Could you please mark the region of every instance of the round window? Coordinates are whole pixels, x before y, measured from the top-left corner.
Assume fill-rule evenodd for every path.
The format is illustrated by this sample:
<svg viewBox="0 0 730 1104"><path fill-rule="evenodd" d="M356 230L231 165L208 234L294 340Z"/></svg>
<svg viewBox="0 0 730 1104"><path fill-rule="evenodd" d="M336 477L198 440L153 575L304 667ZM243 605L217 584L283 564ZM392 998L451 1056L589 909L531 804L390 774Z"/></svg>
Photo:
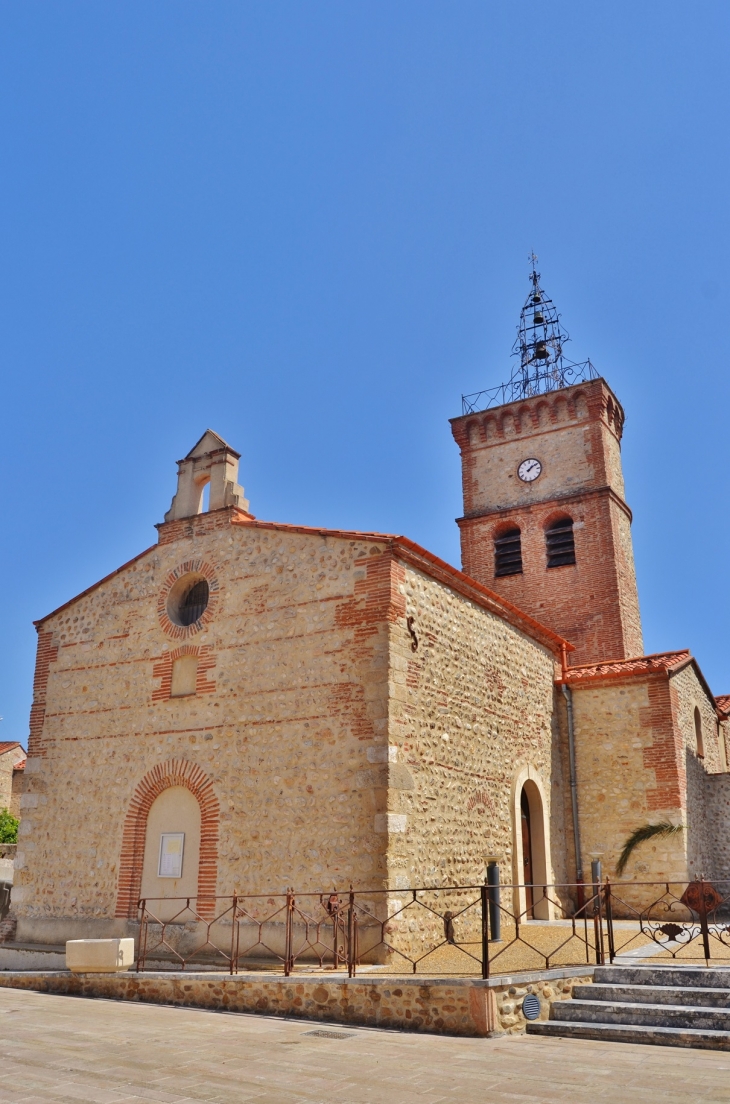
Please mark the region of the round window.
<svg viewBox="0 0 730 1104"><path fill-rule="evenodd" d="M167 602L167 612L170 619L176 625L185 627L192 625L199 620L207 608L209 600L209 587L207 579L198 575L187 575L177 581L171 590Z"/></svg>

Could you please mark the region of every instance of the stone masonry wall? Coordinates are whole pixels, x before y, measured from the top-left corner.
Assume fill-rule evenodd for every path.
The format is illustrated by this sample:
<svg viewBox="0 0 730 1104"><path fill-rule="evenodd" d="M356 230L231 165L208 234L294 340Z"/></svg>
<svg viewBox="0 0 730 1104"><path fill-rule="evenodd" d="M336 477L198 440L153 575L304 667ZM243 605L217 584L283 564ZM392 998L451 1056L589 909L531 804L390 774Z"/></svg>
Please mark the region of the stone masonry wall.
<svg viewBox="0 0 730 1104"><path fill-rule="evenodd" d="M240 520L235 511L223 510L163 526L159 545L42 622L35 717L43 714L32 735L14 904L19 916L19 938L46 940L119 932L136 911L136 883L147 809L162 785L186 785L198 798L203 812L199 893L323 891L334 885L381 888L394 878L420 882L435 869L441 879L484 876L484 860L493 844L509 854L509 816L504 820L505 796L516 759L530 757L550 785L553 656L521 631L448 587L398 563L382 541ZM206 575L212 599L202 621L181 631L165 615L165 595L189 569ZM169 655L184 650L204 667L204 693L170 698ZM413 652L405 615L412 608L420 650Z"/></svg>
<svg viewBox="0 0 730 1104"><path fill-rule="evenodd" d="M629 834L643 824L665 820L684 825L682 833L645 842L634 851L622 880L650 881L670 879L682 882L716 869L716 842L722 804L707 796L723 794L723 783L711 784L714 777L726 778L714 704L691 662L670 677L654 676L632 677L573 688L575 716L577 769L584 870L588 870L591 856L600 855L605 873L614 878L617 858ZM695 706L701 711L705 758L698 758L694 717Z"/></svg>
<svg viewBox="0 0 730 1104"><path fill-rule="evenodd" d="M677 822L684 819L684 787L678 783L678 767L684 768L683 753L675 738L669 683L665 677L635 677L573 688L580 831L584 873L589 878L591 858L600 857L604 874L616 879L616 863L626 839L636 828L648 822L667 819ZM686 880L687 871L685 834L649 841L635 850L621 880L625 881Z"/></svg>
<svg viewBox="0 0 730 1104"><path fill-rule="evenodd" d="M386 838L373 832L374 817L385 808L385 792L358 784L358 773L369 768L369 752L387 744L388 584L383 588L377 543L231 525L231 511L219 511L225 524L206 514L173 542L166 541L43 623L44 662L51 644L58 652L38 693L43 696L44 721L31 743L15 902L22 923L33 917L109 918L114 916L124 821L139 782L162 763L189 763L210 781L220 808L217 877L218 893L327 886L336 883L379 884L386 875ZM216 690L200 696L159 699L160 660L179 643L164 632L157 601L180 564L192 561L210 566L217 603L216 615L188 642L215 661L206 673Z"/></svg>
<svg viewBox="0 0 730 1104"><path fill-rule="evenodd" d="M730 773L722 774L711 774L706 777L706 805L707 833L711 843L709 859L709 864L705 870L706 877L727 883L719 887L724 896L730 895Z"/></svg>
<svg viewBox="0 0 730 1104"><path fill-rule="evenodd" d="M670 683L675 701L676 721L682 740L687 792L686 801L686 842L689 877L709 876L715 868L716 840L715 834L716 826L712 811L708 810L708 796L713 792L707 777L723 772L725 766L720 742L715 703L708 695L692 664L671 677ZM698 758L694 713L695 708L700 709L704 750L704 758Z"/></svg>
<svg viewBox="0 0 730 1104"><path fill-rule="evenodd" d="M499 857L503 882L512 882L513 836L512 788L520 768L529 765L543 780L548 805L547 818L554 812L555 850L563 851L562 803L549 807L553 774L553 689L555 662L550 652L519 631L418 570L406 568L400 586L418 643L417 651L402 621L391 628L390 788L388 810L391 828L388 855L390 885L397 888L424 882L429 885L478 884L484 880L488 857Z"/></svg>
<svg viewBox="0 0 730 1104"><path fill-rule="evenodd" d="M267 974L255 976L195 973L84 974L0 971L0 987L110 999L301 1018L307 1020L459 1036L483 1037L505 1034L524 1034L526 1021L520 1007L526 993L534 993L541 1002L540 1019L549 1019L550 1002L571 998L574 985L592 982L592 972L587 966L582 977L573 969L547 971L519 978L493 979L489 981L462 979L375 977L338 978L295 975L288 978Z"/></svg>

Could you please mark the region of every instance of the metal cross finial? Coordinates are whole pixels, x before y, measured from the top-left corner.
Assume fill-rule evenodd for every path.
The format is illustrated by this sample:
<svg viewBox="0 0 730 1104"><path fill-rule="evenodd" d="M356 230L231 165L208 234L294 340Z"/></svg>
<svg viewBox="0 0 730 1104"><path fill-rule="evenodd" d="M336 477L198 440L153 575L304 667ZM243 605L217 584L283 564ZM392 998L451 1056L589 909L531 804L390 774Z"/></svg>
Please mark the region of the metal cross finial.
<svg viewBox="0 0 730 1104"><path fill-rule="evenodd" d="M539 274L536 270L538 260L538 256L532 250L528 258L532 266L531 278L534 286L536 286L539 279Z"/></svg>

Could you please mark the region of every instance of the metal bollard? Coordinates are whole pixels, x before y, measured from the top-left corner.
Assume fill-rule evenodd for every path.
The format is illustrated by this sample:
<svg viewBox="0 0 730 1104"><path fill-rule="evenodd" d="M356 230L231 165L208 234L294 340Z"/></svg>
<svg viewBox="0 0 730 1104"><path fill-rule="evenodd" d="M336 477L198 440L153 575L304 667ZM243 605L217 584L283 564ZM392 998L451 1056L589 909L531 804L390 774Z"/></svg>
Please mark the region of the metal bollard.
<svg viewBox="0 0 730 1104"><path fill-rule="evenodd" d="M487 868L487 878L489 901L490 939L494 942L501 941L501 922L499 865L496 861L489 861Z"/></svg>

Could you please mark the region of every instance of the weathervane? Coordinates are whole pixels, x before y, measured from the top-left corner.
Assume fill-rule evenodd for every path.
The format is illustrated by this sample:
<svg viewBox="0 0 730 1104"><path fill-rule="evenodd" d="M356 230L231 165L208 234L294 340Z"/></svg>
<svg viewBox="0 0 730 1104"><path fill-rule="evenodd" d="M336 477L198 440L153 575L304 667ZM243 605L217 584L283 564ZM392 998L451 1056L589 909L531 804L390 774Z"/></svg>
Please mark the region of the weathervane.
<svg viewBox="0 0 730 1104"><path fill-rule="evenodd" d="M514 368L507 383L493 389L462 397L463 409L465 413L567 387L582 380L598 378L598 374L589 359L578 365L564 358L563 350L570 337L560 322L560 317L551 299L545 293L540 284L540 274L537 270L538 256L533 251L527 256L531 266L530 278L531 289L521 311L517 336L511 354L520 358L519 367Z"/></svg>

